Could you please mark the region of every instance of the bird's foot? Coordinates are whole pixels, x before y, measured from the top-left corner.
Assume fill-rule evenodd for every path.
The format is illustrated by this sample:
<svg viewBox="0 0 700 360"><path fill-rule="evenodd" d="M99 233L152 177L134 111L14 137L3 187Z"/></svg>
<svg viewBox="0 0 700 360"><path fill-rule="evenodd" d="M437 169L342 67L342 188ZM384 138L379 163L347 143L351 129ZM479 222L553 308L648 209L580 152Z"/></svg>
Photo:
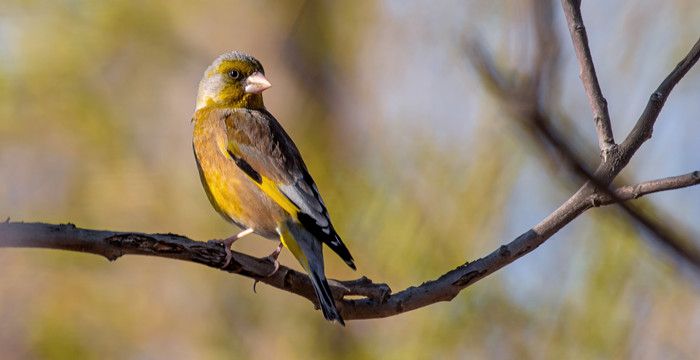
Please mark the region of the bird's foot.
<svg viewBox="0 0 700 360"><path fill-rule="evenodd" d="M268 278L274 275L279 269L280 265L278 259L279 256L283 248L283 246L282 242L280 242L277 247L271 254L266 257L266 259L272 262L274 266L274 269L268 274L264 276ZM253 291L256 292L256 286L259 281L260 280L255 280L253 287Z"/></svg>
<svg viewBox="0 0 700 360"><path fill-rule="evenodd" d="M224 264L221 268L226 268L231 262L233 256L231 248L234 242L238 239L234 236L228 238L221 241L222 244L225 250L226 256Z"/></svg>
<svg viewBox="0 0 700 360"><path fill-rule="evenodd" d="M248 228L233 236L227 238L221 241L221 242L224 247L226 253L225 264L220 268L224 269L229 265L231 261L233 256L231 248L234 242L241 238L254 232L253 228Z"/></svg>
<svg viewBox="0 0 700 360"><path fill-rule="evenodd" d="M271 261L272 262L274 266L274 270L267 275L266 276L266 277L270 277L274 275L279 269L280 265L278 259L279 256L283 248L283 246L282 242L280 242L277 247L271 254L267 256L267 259Z"/></svg>

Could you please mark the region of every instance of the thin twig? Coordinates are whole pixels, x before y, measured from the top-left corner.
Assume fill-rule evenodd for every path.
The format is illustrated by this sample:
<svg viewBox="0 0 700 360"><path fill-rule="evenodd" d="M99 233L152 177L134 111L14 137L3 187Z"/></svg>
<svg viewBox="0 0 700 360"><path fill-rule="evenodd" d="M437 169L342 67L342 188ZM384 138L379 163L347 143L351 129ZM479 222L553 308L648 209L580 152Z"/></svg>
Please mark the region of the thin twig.
<svg viewBox="0 0 700 360"><path fill-rule="evenodd" d="M562 6L564 11L575 52L578 59L580 70L580 76L593 113L593 117L600 149L603 161L607 161L611 153L616 147L613 135L607 102L602 93L596 73L589 46L585 27L582 18L580 8L580 1L572 0L562 0Z"/></svg>
<svg viewBox="0 0 700 360"><path fill-rule="evenodd" d="M506 80L512 77L497 69L493 60L478 42L472 42L468 48L469 57L486 87L506 105L505 109L533 135L544 140L544 144L549 144L572 172L588 183L590 196L590 206L599 206L598 200L601 196L610 198L613 203L617 202L625 214L652 234L657 241L686 263L692 264L696 271L700 271L700 251L665 223L654 220L628 204L622 203L608 186L630 159L624 159L624 157L633 155L627 146L620 146L623 150L610 154L609 161L602 161L595 172L590 171L585 162L577 154L570 142L563 139L551 125L551 119L538 99L539 89L510 83ZM666 97L677 81L694 65L693 59L697 60L697 44L686 57L658 88L665 90ZM540 84L538 80L528 80L524 84ZM659 108L651 121L655 121ZM539 74L547 72L541 70L534 73ZM677 79L673 83L668 79ZM646 110L644 114L652 114Z"/></svg>
<svg viewBox="0 0 700 360"><path fill-rule="evenodd" d="M619 201L624 201L638 198L642 196L657 192L683 188L700 184L700 170L682 175L653 180L633 185L622 186L614 190L615 198L599 193L595 200L601 205L607 205Z"/></svg>
<svg viewBox="0 0 700 360"><path fill-rule="evenodd" d="M544 116L538 112L533 120L534 126L540 133L561 155L574 174L586 182L581 190L589 194L589 205L593 208L601 205L598 201L600 197L609 198L609 203L616 203L626 215L651 233L657 241L671 251L677 258L694 267L694 270L700 273L700 251L692 243L681 236L668 225L668 221L663 223L649 217L623 201L610 187L610 183L602 180L588 169L572 148L568 146L556 132ZM613 154L613 160L619 155Z"/></svg>
<svg viewBox="0 0 700 360"><path fill-rule="evenodd" d="M673 89L678 83L697 62L700 57L700 37L686 56L676 66L673 70L663 81L651 96L644 110L633 128L620 146L620 152L618 161L610 165L613 169L607 170L601 165L600 171L609 171L611 176L616 176L627 164L632 157L645 141L651 138L654 125L668 97Z"/></svg>

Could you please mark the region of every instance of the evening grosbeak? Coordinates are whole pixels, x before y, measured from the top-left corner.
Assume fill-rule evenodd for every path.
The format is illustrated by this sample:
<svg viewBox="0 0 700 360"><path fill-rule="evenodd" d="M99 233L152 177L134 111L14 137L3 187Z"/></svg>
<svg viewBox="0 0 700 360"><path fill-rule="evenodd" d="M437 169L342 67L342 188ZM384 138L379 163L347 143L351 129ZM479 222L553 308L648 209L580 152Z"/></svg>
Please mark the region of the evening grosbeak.
<svg viewBox="0 0 700 360"><path fill-rule="evenodd" d="M194 117L193 145L196 162L204 189L214 209L226 219L245 230L223 241L227 251L227 265L231 258L231 243L253 232L269 239L282 241L270 256L278 268L277 257L283 246L288 248L308 274L325 319L345 324L337 309L324 273L322 244L326 245L341 257L354 270L353 258L332 225L325 204L294 143L279 123L264 106L262 92L271 86L260 62L251 56L240 52L230 52L219 56L207 69L199 85Z"/></svg>

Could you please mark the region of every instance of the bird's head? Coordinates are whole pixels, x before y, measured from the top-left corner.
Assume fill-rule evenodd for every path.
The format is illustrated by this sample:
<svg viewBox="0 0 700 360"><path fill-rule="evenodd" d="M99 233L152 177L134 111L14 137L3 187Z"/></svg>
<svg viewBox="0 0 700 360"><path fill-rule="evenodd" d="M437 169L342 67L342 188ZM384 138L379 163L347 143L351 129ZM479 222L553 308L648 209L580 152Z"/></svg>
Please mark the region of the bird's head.
<svg viewBox="0 0 700 360"><path fill-rule="evenodd" d="M271 86L270 82L264 77L264 70L260 62L253 57L241 52L235 51L220 55L207 69L199 85L196 107L197 110L208 106L256 109L264 109L262 92Z"/></svg>

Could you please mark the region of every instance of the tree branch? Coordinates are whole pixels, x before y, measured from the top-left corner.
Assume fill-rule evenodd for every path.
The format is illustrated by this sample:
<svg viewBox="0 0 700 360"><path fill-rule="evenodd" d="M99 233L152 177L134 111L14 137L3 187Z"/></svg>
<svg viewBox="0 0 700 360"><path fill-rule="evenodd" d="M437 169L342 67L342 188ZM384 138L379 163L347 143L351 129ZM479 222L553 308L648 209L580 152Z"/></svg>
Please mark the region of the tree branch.
<svg viewBox="0 0 700 360"><path fill-rule="evenodd" d="M696 171L682 175L643 182L635 185L628 185L617 188L614 192L615 197L608 196L604 194L597 194L595 201L602 205L608 205L616 202L636 199L642 196L657 192L678 189L700 184L700 171Z"/></svg>
<svg viewBox="0 0 700 360"><path fill-rule="evenodd" d="M388 317L443 301L450 301L464 289L532 251L566 225L592 206L591 197L597 197L597 205L607 205L619 201L635 199L652 193L700 184L700 172L696 171L688 174L622 187L615 191L616 199L591 192L584 186L556 210L535 226L509 243L500 247L486 256L475 261L466 263L444 274L438 278L393 294L388 285L381 283L376 284L366 277L350 281L329 280L333 293L337 300L341 313L345 319L364 319ZM282 290L302 296L316 304L316 298L307 275L283 266L272 276L266 277L275 268L266 258L260 259L234 251L232 262L222 270L226 255L222 244L217 241L199 242L177 234L149 234L82 229L70 224L19 223L9 222L0 223L0 248L41 248L66 250L99 255L113 261L124 255L144 255L189 261L254 279ZM362 296L362 299L347 299L346 296Z"/></svg>
<svg viewBox="0 0 700 360"><path fill-rule="evenodd" d="M599 172L605 172L614 177L624 168L632 157L645 141L651 138L654 125L668 97L673 89L678 83L697 62L700 57L700 37L686 56L676 66L673 70L663 81L651 96L643 112L633 128L620 146L620 154L614 163L610 165L610 168L601 165Z"/></svg>
<svg viewBox="0 0 700 360"><path fill-rule="evenodd" d="M540 89L527 86L527 84L540 84L539 79L527 79L518 83L508 83L509 76L496 68L495 64L488 54L478 42L474 42L468 47L470 58L487 88L506 105L505 109L527 129L534 137L542 139L544 143L549 144L573 174L588 182L592 206L599 206L598 201L602 198L609 198L611 202L617 203L626 215L654 235L653 239L657 240L681 260L692 265L696 271L700 272L700 251L666 224L656 221L633 207L616 198L616 194L608 186L630 159L623 158L634 154L629 152L629 147L608 154L608 158L603 160L595 172L590 171L587 165L577 154L570 142L563 139L551 125L551 119L538 99ZM669 83L669 78L676 79L673 85L684 75L697 59L697 44L693 49L659 87L666 89L666 97L674 86L663 85ZM533 72L537 74L547 73L543 69ZM659 114L660 109L653 116L653 122ZM539 43L545 46L544 40Z"/></svg>
<svg viewBox="0 0 700 360"><path fill-rule="evenodd" d="M597 77L589 46L585 27L582 18L580 10L580 0L562 0L562 6L564 11L575 52L578 59L580 70L579 75L581 79L592 110L601 154L603 161L607 160L610 154L616 146L614 139L606 100L603 95Z"/></svg>
<svg viewBox="0 0 700 360"><path fill-rule="evenodd" d="M272 276L266 276L274 270L274 265L266 258L261 259L241 253L233 251L233 258L226 268L222 268L225 262L226 254L221 241L200 242L175 234L152 234L81 229L72 224L54 224L11 222L0 223L0 248L40 248L66 250L99 255L113 261L124 255L146 255L188 261L248 277L270 285L274 287L300 295L315 303L316 297L307 275L283 266ZM330 281L334 295L340 298L344 296L364 296L381 303L392 291L386 284L375 284L365 277L351 281Z"/></svg>

